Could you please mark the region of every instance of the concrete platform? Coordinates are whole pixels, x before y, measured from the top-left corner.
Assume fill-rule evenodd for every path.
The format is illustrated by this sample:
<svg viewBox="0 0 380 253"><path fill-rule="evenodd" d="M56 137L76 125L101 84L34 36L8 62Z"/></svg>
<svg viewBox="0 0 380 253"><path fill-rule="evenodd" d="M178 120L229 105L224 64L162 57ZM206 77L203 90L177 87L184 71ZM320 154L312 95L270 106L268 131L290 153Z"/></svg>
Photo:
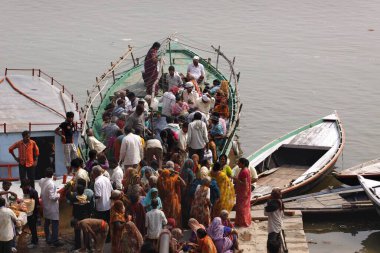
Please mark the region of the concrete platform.
<svg viewBox="0 0 380 253"><path fill-rule="evenodd" d="M254 206L251 212L253 223L249 228L237 228L239 235L239 248L245 253L263 253L267 252L266 248L267 238L267 230L268 220L264 213L263 209L258 209ZM289 253L309 253L309 250L304 230L303 229L302 213L299 211L295 211L294 215L290 216L285 216L283 224L283 229L285 233L285 240ZM233 220L235 219L235 212L230 212L230 219Z"/></svg>

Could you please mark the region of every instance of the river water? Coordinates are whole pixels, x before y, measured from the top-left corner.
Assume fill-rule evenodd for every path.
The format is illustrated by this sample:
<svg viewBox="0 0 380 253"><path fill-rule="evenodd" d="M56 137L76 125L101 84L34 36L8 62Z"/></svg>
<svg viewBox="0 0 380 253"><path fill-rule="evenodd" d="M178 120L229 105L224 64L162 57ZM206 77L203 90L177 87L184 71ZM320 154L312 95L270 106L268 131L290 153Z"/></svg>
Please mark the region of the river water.
<svg viewBox="0 0 380 253"><path fill-rule="evenodd" d="M222 50L229 56L236 56L236 66L241 73L239 90L244 105L239 135L245 154L249 154L270 141L298 127L338 110L345 127L347 140L343 157L337 164L338 168L352 166L379 156L380 135L377 130L380 123L379 101L380 38L380 2L374 0L360 1L346 0L324 1L301 0L285 1L263 0L250 1L244 0L231 1L223 0L209 2L198 0L185 2L171 0L161 1L124 1L120 0L64 1L37 0L33 1L3 1L0 29L2 37L0 41L0 68L41 68L67 86L83 101L86 89L91 88L95 78L109 66L109 62L119 56L130 44L139 46L149 44L174 32L178 32L203 44L221 45ZM379 240L380 225L374 229L363 229L356 241L344 232L323 230L326 239L332 237L340 242L342 252L375 252L363 242L374 237ZM311 252L332 252L329 247L311 247ZM313 234L313 229L308 231L308 237L320 238L321 234ZM352 242L357 242L355 247L350 246Z"/></svg>

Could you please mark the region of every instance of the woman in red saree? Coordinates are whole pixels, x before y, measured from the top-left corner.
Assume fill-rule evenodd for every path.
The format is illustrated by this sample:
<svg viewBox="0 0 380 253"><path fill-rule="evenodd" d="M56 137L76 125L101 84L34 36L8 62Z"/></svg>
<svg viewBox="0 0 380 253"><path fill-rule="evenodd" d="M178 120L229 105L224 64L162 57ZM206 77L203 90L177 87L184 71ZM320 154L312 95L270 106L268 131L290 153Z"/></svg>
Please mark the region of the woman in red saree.
<svg viewBox="0 0 380 253"><path fill-rule="evenodd" d="M235 226L240 227L246 227L250 226L251 222L251 207L250 203L251 197L251 181L250 172L248 168L250 162L245 158L239 158L238 165L241 169L240 173L234 179L236 191L236 203L239 203L235 207L236 211Z"/></svg>
<svg viewBox="0 0 380 253"><path fill-rule="evenodd" d="M156 42L155 42L147 53L144 64L144 79L146 87L146 94L151 95L153 90L153 86L158 77L158 72L157 68L158 60L158 51L160 47L160 43ZM156 96L158 92L158 82L157 82L154 88L155 92Z"/></svg>
<svg viewBox="0 0 380 253"><path fill-rule="evenodd" d="M178 227L181 227L182 222L181 221L181 212L180 193L181 195L180 189L181 185L185 187L186 183L183 180L178 174L177 172L168 169L164 169L158 178L157 186L161 200L162 200L163 210L167 218L174 218Z"/></svg>

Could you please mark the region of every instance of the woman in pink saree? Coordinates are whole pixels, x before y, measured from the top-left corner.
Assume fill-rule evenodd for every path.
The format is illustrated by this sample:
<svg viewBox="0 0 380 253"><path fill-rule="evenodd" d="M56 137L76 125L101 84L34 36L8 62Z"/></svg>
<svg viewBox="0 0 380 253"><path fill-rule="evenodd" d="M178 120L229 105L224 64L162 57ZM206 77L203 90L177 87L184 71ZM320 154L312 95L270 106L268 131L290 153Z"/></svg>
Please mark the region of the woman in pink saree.
<svg viewBox="0 0 380 253"><path fill-rule="evenodd" d="M238 166L242 169L241 170L237 177L234 178L236 193L236 203L240 203L235 206L236 211L235 226L240 227L249 227L251 223L251 211L250 213L251 207L250 203L251 197L251 181L250 172L248 168L250 162L245 158L240 158L238 162Z"/></svg>

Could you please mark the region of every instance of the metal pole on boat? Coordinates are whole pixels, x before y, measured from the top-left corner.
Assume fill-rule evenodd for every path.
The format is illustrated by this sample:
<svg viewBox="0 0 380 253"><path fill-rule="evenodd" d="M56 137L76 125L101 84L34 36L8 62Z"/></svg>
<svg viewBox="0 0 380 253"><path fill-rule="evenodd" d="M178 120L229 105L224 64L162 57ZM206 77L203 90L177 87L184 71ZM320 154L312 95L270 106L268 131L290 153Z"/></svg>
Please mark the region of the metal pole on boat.
<svg viewBox="0 0 380 253"><path fill-rule="evenodd" d="M5 68L5 77L7 74L8 68Z"/></svg>
<svg viewBox="0 0 380 253"><path fill-rule="evenodd" d="M3 123L4 127L4 133L6 133L6 123Z"/></svg>
<svg viewBox="0 0 380 253"><path fill-rule="evenodd" d="M34 76L35 69L33 67L32 72L32 76Z"/></svg>
<svg viewBox="0 0 380 253"><path fill-rule="evenodd" d="M219 56L220 49L220 45L219 44L217 51L217 55L216 66L217 71L218 70Z"/></svg>
<svg viewBox="0 0 380 253"><path fill-rule="evenodd" d="M171 45L170 40L168 45L169 47L169 59L170 65L172 65L172 61L171 52Z"/></svg>
<svg viewBox="0 0 380 253"><path fill-rule="evenodd" d="M113 69L112 73L113 79L113 83L115 83L115 74Z"/></svg>

